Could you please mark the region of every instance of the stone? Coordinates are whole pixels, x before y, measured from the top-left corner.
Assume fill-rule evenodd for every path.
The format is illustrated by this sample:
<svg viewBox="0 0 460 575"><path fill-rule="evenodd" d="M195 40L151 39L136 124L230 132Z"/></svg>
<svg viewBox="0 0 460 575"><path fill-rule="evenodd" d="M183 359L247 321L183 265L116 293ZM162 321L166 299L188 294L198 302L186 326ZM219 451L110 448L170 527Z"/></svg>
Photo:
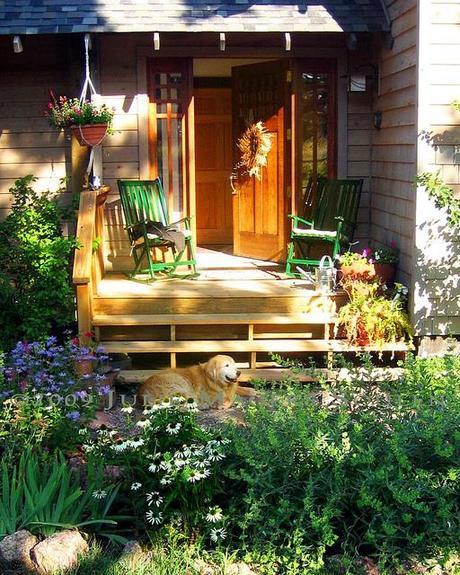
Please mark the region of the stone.
<svg viewBox="0 0 460 575"><path fill-rule="evenodd" d="M0 563L9 568L25 572L32 572L36 569L31 559L31 551L39 540L32 534L26 530L21 530L13 534L6 536L0 543Z"/></svg>
<svg viewBox="0 0 460 575"><path fill-rule="evenodd" d="M134 572L138 568L147 563L148 559L148 555L144 552L141 546L137 540L127 541L122 551L121 558L123 562L124 566Z"/></svg>
<svg viewBox="0 0 460 575"><path fill-rule="evenodd" d="M194 568L198 571L200 575L217 575L217 569L203 560L201 559L197 559L194 563Z"/></svg>
<svg viewBox="0 0 460 575"><path fill-rule="evenodd" d="M256 574L246 563L242 562L238 562L238 563L231 564L228 568L226 572L226 575L256 575Z"/></svg>
<svg viewBox="0 0 460 575"><path fill-rule="evenodd" d="M66 530L55 534L38 543L31 551L31 557L36 566L38 572L42 575L48 575L60 570L70 569L76 565L79 557L88 551L88 545L79 532L75 530Z"/></svg>

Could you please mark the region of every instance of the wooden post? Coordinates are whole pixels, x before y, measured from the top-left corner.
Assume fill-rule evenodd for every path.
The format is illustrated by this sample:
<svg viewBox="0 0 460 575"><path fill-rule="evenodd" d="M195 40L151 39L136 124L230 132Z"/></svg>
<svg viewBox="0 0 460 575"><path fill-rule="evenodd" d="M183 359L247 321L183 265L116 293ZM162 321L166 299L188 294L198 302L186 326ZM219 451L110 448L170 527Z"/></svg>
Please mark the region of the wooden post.
<svg viewBox="0 0 460 575"><path fill-rule="evenodd" d="M89 148L85 146L81 146L72 134L71 141L71 186L73 195L81 193L83 187L87 187L87 176L86 171L89 158Z"/></svg>

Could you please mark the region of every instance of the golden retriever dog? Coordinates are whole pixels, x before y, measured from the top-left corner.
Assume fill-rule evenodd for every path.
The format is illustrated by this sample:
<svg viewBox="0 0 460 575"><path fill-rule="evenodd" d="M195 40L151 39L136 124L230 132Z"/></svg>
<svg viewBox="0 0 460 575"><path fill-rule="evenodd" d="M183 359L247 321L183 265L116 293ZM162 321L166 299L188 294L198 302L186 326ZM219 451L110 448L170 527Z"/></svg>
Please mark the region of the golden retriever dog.
<svg viewBox="0 0 460 575"><path fill-rule="evenodd" d="M138 391L139 401L145 404L152 404L160 400L178 395L196 400L199 408L221 407L227 408L232 405L236 395L245 396L257 396L255 389L238 386L238 378L240 374L233 359L229 356L223 355L216 355L205 363L189 367L164 370L148 378L140 387Z"/></svg>

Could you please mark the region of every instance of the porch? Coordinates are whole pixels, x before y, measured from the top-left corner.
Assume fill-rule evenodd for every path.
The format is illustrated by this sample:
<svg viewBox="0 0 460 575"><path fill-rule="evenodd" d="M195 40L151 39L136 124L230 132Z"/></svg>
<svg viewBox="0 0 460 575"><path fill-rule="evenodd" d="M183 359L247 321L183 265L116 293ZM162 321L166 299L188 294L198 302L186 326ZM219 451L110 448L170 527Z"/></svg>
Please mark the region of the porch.
<svg viewBox="0 0 460 575"><path fill-rule="evenodd" d="M326 295L317 291L305 281L289 279L284 273L284 264L233 256L229 247L198 248L197 264L201 275L195 279L164 278L150 283L130 279L121 271L107 271L104 266L104 255L102 245L93 253L93 242L104 230L104 206L98 206L94 191L83 191L81 195L78 225L78 235L83 247L76 252L73 280L76 287L79 331L94 330L97 338L108 353L145 353L165 355L173 368L184 354L203 354L222 353L235 354L252 369L262 365L270 353L297 353L303 356L317 354L324 356L326 365L332 358L332 354L363 351L347 344L345 340L337 338L334 329L338 310L345 301L345 296L342 292ZM384 351L406 351L406 344L384 346ZM373 347L367 347L367 351L383 351Z"/></svg>

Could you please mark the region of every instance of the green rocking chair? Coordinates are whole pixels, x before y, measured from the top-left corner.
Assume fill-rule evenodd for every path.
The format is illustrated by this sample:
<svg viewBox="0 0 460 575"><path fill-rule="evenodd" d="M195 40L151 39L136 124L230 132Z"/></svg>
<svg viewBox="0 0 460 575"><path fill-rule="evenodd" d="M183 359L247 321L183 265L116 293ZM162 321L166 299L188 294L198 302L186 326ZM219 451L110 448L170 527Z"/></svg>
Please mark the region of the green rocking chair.
<svg viewBox="0 0 460 575"><path fill-rule="evenodd" d="M149 281L156 280L158 272L172 276L178 267L187 266L192 269L192 274L178 276L185 278L197 277L196 261L190 227L190 218L186 217L170 224L166 200L161 181L158 177L154 180L117 180L118 186L127 231L131 246L131 251L135 264L134 270L128 275L133 278L139 274L149 274ZM157 261L152 257L152 248L166 248L171 250L173 259L169 261ZM183 257L188 248L188 259ZM145 260L149 267L142 267Z"/></svg>
<svg viewBox="0 0 460 575"><path fill-rule="evenodd" d="M346 245L347 249L353 240L363 182L362 178L357 180L318 178L315 191L315 183L310 181L304 195L304 209L311 214L310 219L291 214L287 217L292 218L292 226L286 266L286 274L291 277L302 277L296 270L297 266L319 266L320 258L312 256L312 248L319 246L329 246L330 256L334 259Z"/></svg>

